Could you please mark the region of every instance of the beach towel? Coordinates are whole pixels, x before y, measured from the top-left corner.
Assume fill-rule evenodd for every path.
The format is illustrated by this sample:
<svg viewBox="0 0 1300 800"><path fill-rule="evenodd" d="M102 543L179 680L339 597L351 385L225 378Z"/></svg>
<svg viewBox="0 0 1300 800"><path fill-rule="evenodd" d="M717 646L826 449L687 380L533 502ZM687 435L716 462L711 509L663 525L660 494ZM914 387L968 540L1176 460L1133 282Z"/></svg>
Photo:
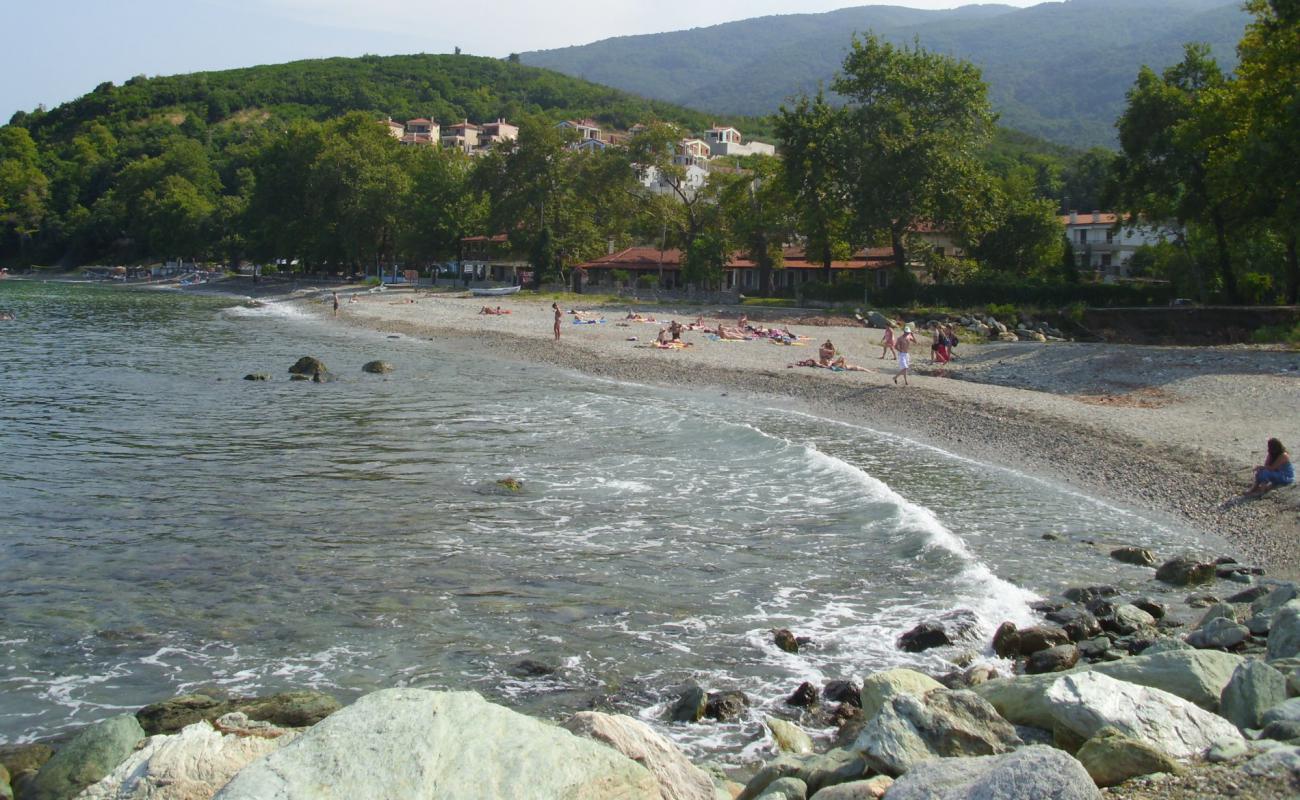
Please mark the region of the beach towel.
<svg viewBox="0 0 1300 800"><path fill-rule="evenodd" d="M577 325L586 325L603 324L606 322L604 319L596 320L578 320L576 319L572 321L572 324Z"/></svg>

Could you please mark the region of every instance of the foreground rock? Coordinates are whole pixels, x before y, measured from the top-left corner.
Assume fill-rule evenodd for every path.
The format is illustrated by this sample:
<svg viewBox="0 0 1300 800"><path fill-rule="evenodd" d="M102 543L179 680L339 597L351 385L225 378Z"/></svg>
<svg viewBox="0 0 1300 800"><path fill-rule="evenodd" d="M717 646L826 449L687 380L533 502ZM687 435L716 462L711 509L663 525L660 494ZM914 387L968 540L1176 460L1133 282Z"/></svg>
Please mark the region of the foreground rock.
<svg viewBox="0 0 1300 800"><path fill-rule="evenodd" d="M901 775L923 761L937 757L954 757L999 754L1023 744L1013 727L998 715L992 706L971 692L938 689L919 697L903 694L892 696L860 734L852 749L861 752L875 771L893 776Z"/></svg>
<svg viewBox="0 0 1300 800"><path fill-rule="evenodd" d="M1278 608L1272 613L1271 628L1268 640L1267 656L1269 660L1294 657L1300 655L1300 600L1291 600Z"/></svg>
<svg viewBox="0 0 1300 800"><path fill-rule="evenodd" d="M206 721L187 726L178 734L151 737L106 777L77 796L77 800L207 800L224 786L246 765L292 741L298 734L261 723L263 727L248 727L249 721L240 713L223 718L224 723L233 727L240 726L248 735L222 734Z"/></svg>
<svg viewBox="0 0 1300 800"><path fill-rule="evenodd" d="M1124 735L1152 746L1176 758L1201 758L1214 747L1238 747L1244 744L1242 736L1231 723L1169 693L1116 680L1097 673L1082 673L1062 677L1046 691L1054 727L1062 728L1083 740L1092 738L1107 728L1113 728Z"/></svg>
<svg viewBox="0 0 1300 800"><path fill-rule="evenodd" d="M97 723L83 730L44 764L22 796L25 800L67 800L74 797L87 787L101 780L132 753L139 742L145 738L145 733L132 714L124 714Z"/></svg>
<svg viewBox="0 0 1300 800"><path fill-rule="evenodd" d="M1251 660L1238 667L1222 694L1220 713L1240 729L1257 729L1263 727L1264 713L1286 701L1286 681L1282 674L1265 662Z"/></svg>
<svg viewBox="0 0 1300 800"><path fill-rule="evenodd" d="M320 723L296 741L243 769L216 797L222 800L351 800L361 798L404 800L463 800L486 797L566 797L603 800L660 796L658 782L646 768L605 746L490 703L474 692L436 692L413 689L390 689L369 694Z"/></svg>
<svg viewBox="0 0 1300 800"><path fill-rule="evenodd" d="M864 719L868 721L875 717L890 698L900 695L922 696L929 692L944 688L942 684L930 677L916 671L903 668L898 668L870 674L864 680L860 695L860 702Z"/></svg>
<svg viewBox="0 0 1300 800"><path fill-rule="evenodd" d="M1007 755L936 760L921 763L893 784L887 794L888 800L1055 800L1099 800L1102 795L1083 766L1068 754L1049 747L1037 745L1023 748Z"/></svg>
<svg viewBox="0 0 1300 800"><path fill-rule="evenodd" d="M649 770L657 782L663 800L715 800L714 784L709 775L691 763L675 745L636 719L597 712L580 712L564 723L563 728L577 735L606 745Z"/></svg>
<svg viewBox="0 0 1300 800"><path fill-rule="evenodd" d="M1106 728L1086 742L1076 753L1076 757L1099 787L1115 786L1135 777L1158 773L1177 773L1180 768L1179 764L1161 750L1146 743L1124 735L1115 729Z"/></svg>

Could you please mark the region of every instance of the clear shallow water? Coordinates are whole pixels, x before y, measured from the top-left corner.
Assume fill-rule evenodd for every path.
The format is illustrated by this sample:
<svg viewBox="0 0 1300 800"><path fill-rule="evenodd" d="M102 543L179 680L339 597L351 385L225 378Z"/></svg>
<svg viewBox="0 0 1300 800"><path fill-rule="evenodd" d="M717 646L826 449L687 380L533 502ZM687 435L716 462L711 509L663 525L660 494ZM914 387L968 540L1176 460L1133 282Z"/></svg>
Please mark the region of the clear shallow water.
<svg viewBox="0 0 1300 800"><path fill-rule="evenodd" d="M1194 533L1000 468L960 459L900 438L709 392L670 392L468 356L436 342L359 333L279 307L248 310L223 299L9 281L0 284L0 308L18 314L0 333L0 742L35 738L188 690L214 685L249 693L312 686L349 698L376 687L405 685L476 690L527 713L553 717L602 702L660 725L693 755L745 760L762 747L761 717L804 680L848 678L899 664L939 667L939 655L896 653L893 639L921 619L955 608L973 609L989 634L1002 619L1029 620L1028 601L1068 583L1105 581L1144 587L1150 572L1114 563L1095 547L1041 540L1045 532L1170 547L1196 544ZM658 718L687 678L712 689L744 689L756 703L748 719L727 725L661 725ZM308 352L322 358L342 380L322 385L287 382L286 367ZM816 646L794 656L775 649L769 631L779 626L813 637ZM526 657L559 667L553 675L521 678L512 667ZM376 357L398 366L387 379L361 374L360 365ZM525 481L518 497L493 492L493 481L507 475ZM269 384L238 380L254 370L273 374Z"/></svg>

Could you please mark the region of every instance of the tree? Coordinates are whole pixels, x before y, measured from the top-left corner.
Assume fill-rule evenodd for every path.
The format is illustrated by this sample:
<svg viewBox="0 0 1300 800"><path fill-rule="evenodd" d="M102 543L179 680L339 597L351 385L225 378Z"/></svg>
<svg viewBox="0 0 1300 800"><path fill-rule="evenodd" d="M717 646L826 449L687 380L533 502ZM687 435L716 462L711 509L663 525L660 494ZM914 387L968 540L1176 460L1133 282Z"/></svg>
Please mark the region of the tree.
<svg viewBox="0 0 1300 800"><path fill-rule="evenodd" d="M794 233L797 221L792 199L782 179L782 164L774 158L763 158L754 161L749 169L723 181L718 189L722 210L739 250L758 265L759 295L766 297L771 294L773 270L783 266L783 246Z"/></svg>
<svg viewBox="0 0 1300 800"><path fill-rule="evenodd" d="M919 44L899 48L870 35L854 41L832 88L848 101L844 110L843 153L858 241L870 241L883 233L891 244L897 269L906 273L905 234L923 224L973 234L987 226L987 177L977 156L991 135L993 116L978 68L966 62L924 50Z"/></svg>
<svg viewBox="0 0 1300 800"><path fill-rule="evenodd" d="M1094 147L1082 153L1065 167L1061 176L1062 213L1067 213L1072 210L1087 211L1099 210L1108 205L1105 196L1105 189L1116 157L1113 151L1104 148Z"/></svg>
<svg viewBox="0 0 1300 800"><path fill-rule="evenodd" d="M1038 196L1034 189L1034 176L1025 172L1015 172L1004 180L994 196L994 226L981 237L971 251L986 269L1006 272L1019 277L1046 274L1059 264L1062 258L1063 236L1055 201Z"/></svg>
<svg viewBox="0 0 1300 800"><path fill-rule="evenodd" d="M1187 45L1183 61L1158 75L1145 66L1127 95L1127 107L1117 124L1122 152L1115 166L1115 193L1124 211L1134 216L1155 220L1175 219L1181 227L1193 223L1206 223L1214 232L1214 262L1222 290L1229 302L1237 302L1239 297L1229 249L1228 230L1231 201L1230 186L1214 174L1215 152L1227 146L1232 123L1225 104L1227 81L1205 45Z"/></svg>
<svg viewBox="0 0 1300 800"><path fill-rule="evenodd" d="M849 257L852 248L848 240L852 221L847 177L844 173L841 147L847 121L844 114L830 106L820 90L814 98L802 96L792 108L780 108L776 124L782 152L781 169L778 176L797 213L796 231L803 237L807 256L822 263L824 282L831 283L832 261ZM761 281L765 295L768 283Z"/></svg>
<svg viewBox="0 0 1300 800"><path fill-rule="evenodd" d="M405 162L404 166L412 181L410 200L402 210L403 223L399 249L406 259L418 262L451 258L456 255L462 238L480 232L484 226L488 210L485 198L470 185L473 166L471 158L458 150L435 147L404 148Z"/></svg>
<svg viewBox="0 0 1300 800"><path fill-rule="evenodd" d="M0 221L17 235L21 255L28 239L37 232L46 213L46 203L49 192L49 181L39 167L37 146L26 129L13 126L0 127Z"/></svg>

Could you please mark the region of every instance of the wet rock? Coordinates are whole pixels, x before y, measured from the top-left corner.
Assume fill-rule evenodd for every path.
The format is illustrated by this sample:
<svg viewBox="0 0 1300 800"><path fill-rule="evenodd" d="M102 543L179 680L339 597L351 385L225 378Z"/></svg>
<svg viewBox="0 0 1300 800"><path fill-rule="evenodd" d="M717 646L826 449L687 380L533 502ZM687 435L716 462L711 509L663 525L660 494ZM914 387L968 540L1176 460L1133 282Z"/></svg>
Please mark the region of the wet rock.
<svg viewBox="0 0 1300 800"><path fill-rule="evenodd" d="M803 682L795 691L791 696L786 699L785 704L798 707L805 707L817 705L819 702L819 692L817 688L809 682Z"/></svg>
<svg viewBox="0 0 1300 800"><path fill-rule="evenodd" d="M246 715L253 720L268 722L281 727L294 728L311 727L340 709L340 704L335 698L325 693L307 690L281 693L262 698L245 698L232 701L229 709L223 713L238 712Z"/></svg>
<svg viewBox="0 0 1300 800"><path fill-rule="evenodd" d="M1017 627L1013 622L1007 621L1002 623L995 632L992 642L992 648L996 655L1002 658L1014 658L1021 653L1021 644Z"/></svg>
<svg viewBox="0 0 1300 800"><path fill-rule="evenodd" d="M660 796L665 800L715 800L713 781L707 773L690 762L677 746L642 722L631 717L587 711L577 713L561 726L578 736L604 744L648 769L658 784Z"/></svg>
<svg viewBox="0 0 1300 800"><path fill-rule="evenodd" d="M1184 603L1191 608L1207 608L1217 603L1222 602L1220 598L1215 595L1207 593L1198 593L1189 595L1184 599Z"/></svg>
<svg viewBox="0 0 1300 800"><path fill-rule="evenodd" d="M1240 604L1252 603L1259 599L1268 595L1273 591L1273 587L1261 584L1256 585L1230 596L1225 600L1229 603Z"/></svg>
<svg viewBox="0 0 1300 800"><path fill-rule="evenodd" d="M898 695L920 696L937 689L943 688L939 682L930 677L916 671L899 668L870 674L863 681L860 703L864 718L869 721L878 714L889 699Z"/></svg>
<svg viewBox="0 0 1300 800"><path fill-rule="evenodd" d="M40 743L16 744L0 745L0 765L6 769L13 779L21 773L38 771L52 756L55 751L49 745Z"/></svg>
<svg viewBox="0 0 1300 800"><path fill-rule="evenodd" d="M1102 599L1118 595L1119 591L1115 587L1107 585L1085 587L1076 587L1068 589L1062 595L1073 602L1085 604L1096 599Z"/></svg>
<svg viewBox="0 0 1300 800"><path fill-rule="evenodd" d="M798 653L799 649L799 644L796 636L788 629L773 630L774 642L779 649L789 653Z"/></svg>
<svg viewBox="0 0 1300 800"><path fill-rule="evenodd" d="M1154 554L1150 549L1133 546L1126 546L1112 550L1110 554L1113 559L1121 562L1139 566L1155 566L1157 562Z"/></svg>
<svg viewBox="0 0 1300 800"><path fill-rule="evenodd" d="M200 721L213 721L230 710L228 701L214 698L204 694L189 694L175 697L146 706L136 713L136 718L145 733L151 736L159 734L177 733L185 727Z"/></svg>
<svg viewBox="0 0 1300 800"><path fill-rule="evenodd" d="M311 377L304 375L295 375L297 374L289 376L291 381L311 381Z"/></svg>
<svg viewBox="0 0 1300 800"><path fill-rule="evenodd" d="M1226 603L1217 603L1208 607L1197 624L1197 628L1202 628L1208 623L1216 619L1225 619L1235 622L1239 621L1236 609L1233 605Z"/></svg>
<svg viewBox="0 0 1300 800"><path fill-rule="evenodd" d="M953 644L942 624L933 621L921 623L899 637L896 643L898 648L907 652L919 652L938 647Z"/></svg>
<svg viewBox="0 0 1300 800"><path fill-rule="evenodd" d="M1072 644L1064 644L1034 653L1029 658L1025 666L1025 673L1030 674L1039 674L1064 671L1071 668L1077 664L1079 659L1079 649Z"/></svg>
<svg viewBox="0 0 1300 800"><path fill-rule="evenodd" d="M1249 629L1229 619L1221 618L1215 618L1210 621L1187 636L1186 642L1196 649L1209 649L1230 650L1238 647L1249 638Z"/></svg>
<svg viewBox="0 0 1300 800"><path fill-rule="evenodd" d="M1241 734L1227 721L1169 693L1112 679L1095 671L1064 675L1048 688L1046 698L1051 705L1051 716L1054 723L1083 739L1090 739L1109 726L1123 734L1153 746L1176 758L1201 758L1212 746L1243 742Z"/></svg>
<svg viewBox="0 0 1300 800"><path fill-rule="evenodd" d="M741 716L749 705L749 699L742 691L730 690L731 691L714 692L708 693L706 700L705 716L709 718L724 722L732 720Z"/></svg>
<svg viewBox="0 0 1300 800"><path fill-rule="evenodd" d="M1216 576L1216 566L1212 563L1203 562L1188 556L1182 555L1169 560L1164 563L1157 569L1155 577L1162 582L1177 586L1187 586L1212 582Z"/></svg>
<svg viewBox="0 0 1300 800"><path fill-rule="evenodd" d="M1219 713L1241 729L1256 729L1261 727L1264 714L1287 699L1286 690L1286 681L1282 674L1263 661L1249 660L1237 667L1222 694Z"/></svg>
<svg viewBox="0 0 1300 800"><path fill-rule="evenodd" d="M905 773L918 763L937 757L954 757L1002 753L1023 744L1014 728L995 711L993 707L972 692L937 689L921 697L901 693L888 699L854 744L853 749L862 753L872 768L881 773L895 776Z"/></svg>
<svg viewBox="0 0 1300 800"><path fill-rule="evenodd" d="M707 695L701 687L692 685L686 688L672 708L669 717L672 722L697 722L704 718L707 704Z"/></svg>
<svg viewBox="0 0 1300 800"><path fill-rule="evenodd" d="M823 695L828 702L839 703L847 703L860 707L861 701L861 686L851 681L843 681L837 680L828 682L824 688Z"/></svg>
<svg viewBox="0 0 1300 800"><path fill-rule="evenodd" d="M1267 659L1272 660L1292 657L1300 655L1300 600L1291 600L1273 612L1268 641Z"/></svg>
<svg viewBox="0 0 1300 800"><path fill-rule="evenodd" d="M371 374L387 374L395 371L395 366L388 362L380 360L373 360L365 363L362 367L363 372Z"/></svg>
<svg viewBox="0 0 1300 800"><path fill-rule="evenodd" d="M1034 745L1004 755L933 760L918 764L907 774L896 780L887 795L890 800L1026 800L1030 798L1050 798L1054 800L1100 800L1102 795L1083 766L1068 754L1050 747Z"/></svg>
<svg viewBox="0 0 1300 800"><path fill-rule="evenodd" d="M1153 627L1157 620L1151 615L1135 606L1130 604L1125 604L1117 607L1110 619L1108 628L1121 635L1129 635Z"/></svg>
<svg viewBox="0 0 1300 800"><path fill-rule="evenodd" d="M519 797L578 797L602 800L659 795L659 784L645 767L606 746L486 701L474 692L437 692L415 689L385 689L365 696L312 728L290 745L256 761L240 771L216 796L222 800L322 797L325 786L330 797L367 798L449 796L449 788L467 796Z"/></svg>
<svg viewBox="0 0 1300 800"><path fill-rule="evenodd" d="M272 377L267 373L249 373L244 376L242 380L249 381L269 381Z"/></svg>
<svg viewBox="0 0 1300 800"><path fill-rule="evenodd" d="M1071 640L1068 634L1061 628L1042 625L1018 630L1019 648L1020 654L1027 656L1047 649L1069 644Z"/></svg>
<svg viewBox="0 0 1300 800"><path fill-rule="evenodd" d="M326 372L320 372L311 376L311 381L317 384L334 382L338 379L332 373Z"/></svg>
<svg viewBox="0 0 1300 800"><path fill-rule="evenodd" d="M516 674L528 677L538 677L550 675L555 673L557 668L553 665L531 659L523 659L514 665L513 670Z"/></svg>
<svg viewBox="0 0 1300 800"><path fill-rule="evenodd" d="M1135 777L1157 773L1173 774L1181 771L1180 765L1164 752L1142 741L1126 736L1114 729L1106 728L1084 743L1075 755L1099 787L1115 786Z"/></svg>
<svg viewBox="0 0 1300 800"><path fill-rule="evenodd" d="M797 754L805 754L813 752L813 743L811 737L794 723L770 716L765 718L765 723L772 735L779 751Z"/></svg>
<svg viewBox="0 0 1300 800"><path fill-rule="evenodd" d="M1157 620L1163 619L1168 612L1168 606L1165 604L1147 597L1140 597L1130 601L1132 605L1144 611Z"/></svg>
<svg viewBox="0 0 1300 800"><path fill-rule="evenodd" d="M322 361L314 357L308 356L303 356L293 365L288 370L291 375L299 375L311 377L327 373L328 370Z"/></svg>
<svg viewBox="0 0 1300 800"><path fill-rule="evenodd" d="M1096 617L1086 610L1077 608L1069 608L1046 614L1047 620L1059 626L1066 634L1070 641L1077 642L1095 637L1101 634L1102 629Z"/></svg>
<svg viewBox="0 0 1300 800"><path fill-rule="evenodd" d="M1103 635L1092 639L1088 639L1077 643L1077 647L1081 658L1092 660L1101 659L1111 648L1111 640Z"/></svg>
<svg viewBox="0 0 1300 800"><path fill-rule="evenodd" d="M22 793L23 800L67 800L77 795L88 786L104 778L133 752L137 744L145 738L145 733L133 715L123 714L97 723L83 730L51 757L41 768L27 790Z"/></svg>

